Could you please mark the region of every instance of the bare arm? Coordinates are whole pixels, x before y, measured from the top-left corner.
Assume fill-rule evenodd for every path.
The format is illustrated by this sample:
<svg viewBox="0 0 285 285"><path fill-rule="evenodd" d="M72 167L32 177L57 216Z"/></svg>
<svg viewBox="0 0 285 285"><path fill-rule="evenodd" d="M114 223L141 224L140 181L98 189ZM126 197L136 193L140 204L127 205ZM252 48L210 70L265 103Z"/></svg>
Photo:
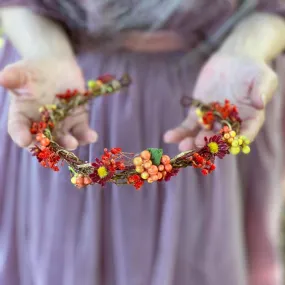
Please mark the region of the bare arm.
<svg viewBox="0 0 285 285"><path fill-rule="evenodd" d="M225 41L220 50L220 52L249 56L266 62L270 62L284 50L285 46L285 21L280 17L276 15L263 13L255 13L244 20L234 29L232 33Z"/></svg>
<svg viewBox="0 0 285 285"><path fill-rule="evenodd" d="M42 16L36 15L28 9L19 7L15 7L11 8L4 8L0 10L0 15L2 24L4 31L20 54L24 59L47 56L60 57L60 58L73 57L73 51L67 35L62 27L58 24Z"/></svg>

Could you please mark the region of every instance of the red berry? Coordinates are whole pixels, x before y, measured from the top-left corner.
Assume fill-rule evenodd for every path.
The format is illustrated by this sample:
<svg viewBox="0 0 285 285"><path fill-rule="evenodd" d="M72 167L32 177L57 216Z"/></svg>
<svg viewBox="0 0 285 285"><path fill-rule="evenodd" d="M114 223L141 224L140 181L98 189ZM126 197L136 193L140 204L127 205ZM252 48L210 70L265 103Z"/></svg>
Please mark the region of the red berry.
<svg viewBox="0 0 285 285"><path fill-rule="evenodd" d="M203 175L208 175L208 173L209 173L207 169L202 169L202 171L201 171Z"/></svg>
<svg viewBox="0 0 285 285"><path fill-rule="evenodd" d="M216 169L216 167L213 163L210 168L211 172L212 171Z"/></svg>

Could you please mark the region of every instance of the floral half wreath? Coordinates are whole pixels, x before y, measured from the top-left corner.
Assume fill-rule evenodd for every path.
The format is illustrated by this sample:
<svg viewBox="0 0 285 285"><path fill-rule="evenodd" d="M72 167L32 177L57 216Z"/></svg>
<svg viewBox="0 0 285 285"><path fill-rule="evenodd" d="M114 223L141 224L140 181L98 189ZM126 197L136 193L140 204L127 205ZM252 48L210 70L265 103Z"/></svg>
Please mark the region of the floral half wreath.
<svg viewBox="0 0 285 285"><path fill-rule="evenodd" d="M120 148L105 149L101 158L96 158L94 162L86 162L81 160L73 153L65 149L55 142L53 131L57 125L71 113L78 106L87 104L91 99L110 94L129 86L131 82L129 75L124 75L119 81L110 75L105 75L100 77L95 81L88 81L88 91L82 94L76 90L72 91L68 90L63 94L55 95L60 102L55 105L47 105L40 108L41 117L41 121L32 123L31 129L31 133L36 136L37 143L31 150L32 153L43 167L50 168L55 171L59 171L59 165L66 161L71 174L71 183L77 187L82 188L88 185L99 184L103 186L108 182L118 184L132 184L136 189L140 189L145 182L151 183L170 180L173 176L177 175L180 170L189 166L200 169L204 176L214 171L216 167L214 163L216 158L222 159L229 153L236 155L241 151L246 154L250 153L249 140L243 136L239 135L240 127L242 122L238 113L237 107L231 104L227 99L223 105L216 102L207 105L195 100L191 100L191 104L195 106L201 123L208 129L212 129L215 123L220 123L222 128L219 133L209 138L205 138L205 145L201 148L183 152L172 158L163 153L162 149L151 148L144 150L139 154L126 153Z"/></svg>

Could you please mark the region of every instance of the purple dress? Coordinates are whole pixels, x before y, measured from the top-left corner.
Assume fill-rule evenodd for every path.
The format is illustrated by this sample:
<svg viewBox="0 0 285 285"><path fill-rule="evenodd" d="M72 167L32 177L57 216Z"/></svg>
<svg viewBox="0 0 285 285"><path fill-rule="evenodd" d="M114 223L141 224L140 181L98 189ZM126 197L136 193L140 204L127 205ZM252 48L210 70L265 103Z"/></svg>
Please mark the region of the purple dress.
<svg viewBox="0 0 285 285"><path fill-rule="evenodd" d="M91 187L80 193L70 184L68 171L65 167L60 174L42 168L27 151L19 148L12 142L7 133L7 117L9 101L6 90L0 88L0 285L7 285L246 285L248 265L271 270L279 264L278 249L278 221L282 202L280 181L284 158L282 140L282 109L285 86L282 82L279 93L268 107L265 125L252 147L251 156L230 157L218 162L216 173L206 178L193 169L186 169L168 183L147 185L139 193L128 186L109 185L103 190L98 187ZM147 54L115 50L110 53L93 50L83 41L77 45L79 63L87 79L94 78L103 73L122 74L127 71L134 78L132 86L121 94L97 100L90 110L90 124L100 135L99 142L91 146L80 147L77 153L85 161L100 156L104 147L122 147L124 151L135 152L151 147L161 147L170 155L178 154L177 146L163 144L162 137L164 132L180 123L188 112L180 106L180 97L186 93L190 94L203 61L190 62L177 71L175 67L183 53ZM186 37L189 44L196 41L194 29L203 25L209 30L220 25L235 9L236 1L218 0L205 1L194 11L190 10L170 16L166 26ZM56 1L10 1L1 0L0 4L7 5L15 4L25 5L45 14L63 21L65 16L57 13ZM8 41L0 52L0 68L19 59L15 50ZM101 18L89 15L90 34L98 32ZM274 65L279 74L285 77L285 60L281 55ZM270 4L268 8L277 10L282 4ZM80 7L88 17L88 4ZM68 24L70 30L81 29ZM267 285L276 285L280 283L263 283ZM262 271L257 274L268 274Z"/></svg>

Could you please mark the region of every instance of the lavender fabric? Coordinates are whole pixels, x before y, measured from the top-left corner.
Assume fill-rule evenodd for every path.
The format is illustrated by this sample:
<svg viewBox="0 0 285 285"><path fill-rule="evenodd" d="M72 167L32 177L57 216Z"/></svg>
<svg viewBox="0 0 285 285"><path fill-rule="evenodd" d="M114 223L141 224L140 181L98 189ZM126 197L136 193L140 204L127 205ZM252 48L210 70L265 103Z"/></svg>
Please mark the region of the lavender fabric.
<svg viewBox="0 0 285 285"><path fill-rule="evenodd" d="M268 107L265 125L252 147L251 156L230 157L218 162L216 173L206 178L193 169L185 169L175 178L167 183L147 185L138 193L130 187L109 185L103 190L98 187L92 187L83 192L78 192L70 185L68 170L64 168L60 174L41 168L26 150L20 149L12 142L7 133L7 119L9 100L6 90L0 88L0 284L7 285L191 285L246 285L247 261L252 264L260 262L271 268L278 264L278 221L282 202L280 181L283 159L282 123L284 88L283 84ZM162 140L163 133L181 122L188 112L180 106L180 97L185 94L191 95L196 78L203 62L188 63L177 72L176 64L183 54L178 53L149 55L118 51L111 53L93 50L82 43L78 52L78 61L84 72L86 79L94 78L103 73L122 74L127 71L133 78L133 86L119 94L97 100L90 110L90 125L99 132L100 138L97 144L79 148L77 154L84 160L91 160L101 155L104 147L121 147L128 152L136 152L149 147L162 147L170 156L178 153L176 145L165 145ZM169 29L173 28L195 41L194 30L211 18L216 1L203 1L209 4L206 8L202 5L193 10L184 11L193 18L178 13L168 24ZM68 23L63 15L52 13L57 9L53 1L18 1L19 4L26 5ZM8 41L0 52L0 69L20 58ZM216 15L216 20L228 17L235 6L229 1L224 1L223 13ZM285 60L280 56L274 67L281 76L285 76ZM11 5L12 1L1 0L2 5ZM89 11L85 6L87 19Z"/></svg>

